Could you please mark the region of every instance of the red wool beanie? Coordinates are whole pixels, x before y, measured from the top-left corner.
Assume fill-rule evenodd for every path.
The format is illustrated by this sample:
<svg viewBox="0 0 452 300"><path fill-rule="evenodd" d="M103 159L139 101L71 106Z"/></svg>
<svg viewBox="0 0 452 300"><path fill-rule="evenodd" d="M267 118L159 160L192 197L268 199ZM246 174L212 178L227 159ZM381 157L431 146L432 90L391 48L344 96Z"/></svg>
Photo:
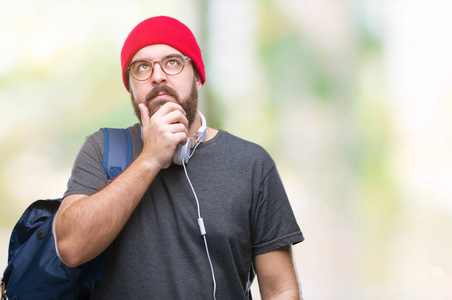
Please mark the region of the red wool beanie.
<svg viewBox="0 0 452 300"><path fill-rule="evenodd" d="M125 87L129 91L128 73L126 69L137 52L144 47L156 44L165 44L176 49L191 59L201 79L203 85L205 82L205 71L200 49L194 36L188 27L176 19L164 16L160 16L147 19L137 25L128 36L123 46L121 53L121 61L123 80Z"/></svg>

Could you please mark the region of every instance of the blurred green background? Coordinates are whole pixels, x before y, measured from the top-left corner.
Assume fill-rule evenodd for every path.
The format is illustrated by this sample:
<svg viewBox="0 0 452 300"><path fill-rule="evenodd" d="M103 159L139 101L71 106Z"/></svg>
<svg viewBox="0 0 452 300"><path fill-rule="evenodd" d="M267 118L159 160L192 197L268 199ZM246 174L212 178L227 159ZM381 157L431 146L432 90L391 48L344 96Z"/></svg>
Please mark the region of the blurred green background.
<svg viewBox="0 0 452 300"><path fill-rule="evenodd" d="M449 181L452 176L452 35L452 2L437 0L347 0L320 1L312 0L218 0L141 1L97 0L83 1L29 0L25 1L3 1L0 18L0 271L6 267L9 236L13 226L27 206L36 199L62 197L74 159L86 136L102 127L125 127L136 122L128 95L122 84L119 55L126 36L137 23L151 16L166 15L178 18L192 29L201 46L206 67L206 83L200 96L200 104L209 124L263 145L276 160L296 215L306 240L294 248L304 299L452 299L452 185Z"/></svg>

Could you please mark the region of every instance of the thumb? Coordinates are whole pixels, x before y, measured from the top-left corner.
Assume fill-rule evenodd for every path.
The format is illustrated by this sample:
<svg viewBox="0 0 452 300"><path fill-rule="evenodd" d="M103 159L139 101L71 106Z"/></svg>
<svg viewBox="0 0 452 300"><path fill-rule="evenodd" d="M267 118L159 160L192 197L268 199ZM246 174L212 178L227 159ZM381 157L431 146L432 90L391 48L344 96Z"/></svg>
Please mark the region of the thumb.
<svg viewBox="0 0 452 300"><path fill-rule="evenodd" d="M150 124L150 119L149 110L145 104L142 103L138 104L138 106L139 109L141 114L141 118L142 126L145 127Z"/></svg>

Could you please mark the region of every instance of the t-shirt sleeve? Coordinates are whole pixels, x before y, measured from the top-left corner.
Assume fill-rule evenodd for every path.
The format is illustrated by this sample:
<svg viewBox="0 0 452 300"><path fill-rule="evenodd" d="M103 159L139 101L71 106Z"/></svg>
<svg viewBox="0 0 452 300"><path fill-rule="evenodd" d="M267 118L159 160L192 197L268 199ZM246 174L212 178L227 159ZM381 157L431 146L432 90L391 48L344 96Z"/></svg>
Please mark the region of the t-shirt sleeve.
<svg viewBox="0 0 452 300"><path fill-rule="evenodd" d="M99 131L87 137L75 160L72 170L71 176L68 182L67 189L63 196L65 197L72 194L79 194L90 195L100 190L107 182L107 177L103 168L102 162L103 160L103 131Z"/></svg>
<svg viewBox="0 0 452 300"><path fill-rule="evenodd" d="M255 255L272 251L286 245L299 243L305 239L298 225L289 201L278 172L274 165L263 180L259 190L258 201L255 208L253 238L253 252Z"/></svg>

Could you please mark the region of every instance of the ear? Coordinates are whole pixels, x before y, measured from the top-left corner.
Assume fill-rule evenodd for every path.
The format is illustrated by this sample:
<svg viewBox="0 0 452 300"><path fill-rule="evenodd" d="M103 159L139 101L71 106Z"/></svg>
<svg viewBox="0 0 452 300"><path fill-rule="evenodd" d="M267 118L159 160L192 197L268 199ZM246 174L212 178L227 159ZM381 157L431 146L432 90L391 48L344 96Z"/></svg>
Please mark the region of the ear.
<svg viewBox="0 0 452 300"><path fill-rule="evenodd" d="M196 88L199 92L199 90L202 86L202 82L200 77L196 71L195 74L195 80Z"/></svg>

